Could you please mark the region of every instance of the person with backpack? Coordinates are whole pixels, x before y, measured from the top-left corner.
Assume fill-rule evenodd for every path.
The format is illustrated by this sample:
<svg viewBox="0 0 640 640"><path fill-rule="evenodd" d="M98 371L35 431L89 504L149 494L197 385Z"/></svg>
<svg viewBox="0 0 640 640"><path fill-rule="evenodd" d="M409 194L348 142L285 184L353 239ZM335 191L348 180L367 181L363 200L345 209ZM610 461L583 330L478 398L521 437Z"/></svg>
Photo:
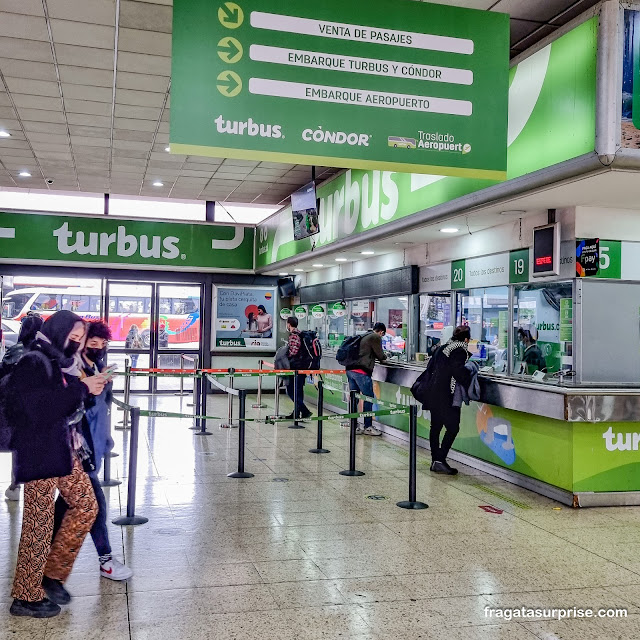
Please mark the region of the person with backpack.
<svg viewBox="0 0 640 640"><path fill-rule="evenodd" d="M75 356L85 337L85 322L69 310L61 310L47 319L31 348L18 362L10 375L6 399L7 418L12 427L11 446L15 453L15 480L24 483L24 504L21 536L12 591L13 602L10 608L11 615L47 618L60 614L60 604L68 604L72 598L63 585L70 574L85 537L92 527L98 508L92 485L84 467L88 459L86 443L77 426L84 412L84 400L89 394L100 395L106 380L100 375L79 380ZM52 541L56 488L69 506L58 532Z"/></svg>
<svg viewBox="0 0 640 640"><path fill-rule="evenodd" d="M432 460L430 471L454 476L458 471L447 463L446 458L459 431L461 416L461 406L455 406L454 398L458 384L467 390L472 380L472 373L465 365L469 357L468 346L470 339L470 328L464 324L455 329L450 340L439 346L428 365L425 374L429 374L424 389L418 398L431 413L430 444ZM444 427L445 433L440 443L440 434Z"/></svg>
<svg viewBox="0 0 640 640"><path fill-rule="evenodd" d="M289 332L288 347L288 356L291 369L296 370L304 370L312 366L311 357L304 343L302 335L298 328L298 319L292 316L287 319L287 331ZM298 374L296 375L287 377L287 393L294 404L294 410L290 415L285 417L291 419L301 418L304 419L309 417L313 414L304 403L304 390L306 374ZM294 382L294 378L297 378L297 385ZM297 397L294 395L297 386Z"/></svg>
<svg viewBox="0 0 640 640"><path fill-rule="evenodd" d="M0 365L0 379L4 378L10 374L14 367L26 351L30 349L35 339L37 333L42 327L43 321L40 315L29 312L22 320L17 342L7 349ZM20 485L16 483L14 474L12 469L12 480L5 492L5 498L10 501L19 501L20 495Z"/></svg>
<svg viewBox="0 0 640 640"><path fill-rule="evenodd" d="M110 435L109 418L112 390L112 385L109 381L100 395L90 395L85 400L85 413L82 422L83 434L90 444L92 469L88 472L98 505L98 514L90 533L99 558L101 576L110 580L119 581L127 580L133 576L133 571L113 557L108 533L107 518L108 513L106 499L98 476L104 457L109 454L114 444ZM87 335L85 347L78 357L80 361L80 378L98 375L106 370L105 361L108 343L112 336L109 326L101 319L87 322ZM61 524L68 507L63 496L59 495L55 505L54 537Z"/></svg>
<svg viewBox="0 0 640 640"><path fill-rule="evenodd" d="M386 333L386 327L383 323L379 322L374 325L372 330L361 336L359 340L353 342L358 345L357 351L358 355L356 360L346 364L346 373L350 390L354 390L368 397L374 398L372 374L377 360L384 363L386 356L382 347L382 338ZM381 436L382 432L374 427L372 417L364 417L364 426L358 426L356 433L374 436ZM372 410L372 402L364 401L362 409L366 412Z"/></svg>

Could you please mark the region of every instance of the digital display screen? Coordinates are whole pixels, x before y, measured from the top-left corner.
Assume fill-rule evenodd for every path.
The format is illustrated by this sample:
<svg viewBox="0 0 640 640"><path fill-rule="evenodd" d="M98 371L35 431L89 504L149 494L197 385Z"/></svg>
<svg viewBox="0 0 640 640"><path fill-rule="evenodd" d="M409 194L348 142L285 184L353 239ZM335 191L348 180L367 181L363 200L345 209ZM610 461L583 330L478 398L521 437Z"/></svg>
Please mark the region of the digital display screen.
<svg viewBox="0 0 640 640"><path fill-rule="evenodd" d="M300 240L316 234L320 232L318 217L315 183L311 182L291 195L291 201L294 230L294 240Z"/></svg>
<svg viewBox="0 0 640 640"><path fill-rule="evenodd" d="M533 276L551 275L557 273L558 231L558 226L555 224L535 229L534 228L533 267Z"/></svg>

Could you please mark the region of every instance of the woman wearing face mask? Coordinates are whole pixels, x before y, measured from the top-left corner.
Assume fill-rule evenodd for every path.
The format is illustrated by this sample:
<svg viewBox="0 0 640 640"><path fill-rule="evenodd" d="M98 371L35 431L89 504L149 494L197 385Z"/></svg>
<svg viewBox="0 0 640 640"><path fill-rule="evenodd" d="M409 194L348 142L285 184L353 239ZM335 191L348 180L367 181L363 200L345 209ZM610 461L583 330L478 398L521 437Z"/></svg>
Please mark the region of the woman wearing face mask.
<svg viewBox="0 0 640 640"><path fill-rule="evenodd" d="M100 395L106 380L101 376L88 377L81 381L78 376L78 362L74 357L85 337L85 325L81 318L69 311L58 311L45 322L30 351L21 358L12 373L7 399L7 413L13 427L12 446L15 452L15 481L24 483L24 505L22 530L12 594L11 615L42 618L56 616L60 611L59 604L67 604L71 598L63 585L70 573L80 548L96 517L98 509L90 479L82 467L88 456L86 443L77 426L84 412L83 402L89 394ZM69 508L53 541L54 499L56 488L62 494Z"/></svg>
<svg viewBox="0 0 640 640"><path fill-rule="evenodd" d="M107 503L98 476L104 456L109 454L114 445L109 432L109 415L111 400L111 383L107 383L99 396L90 395L85 400L85 413L82 424L85 437L91 440L91 458L93 469L88 472L98 504L98 514L90 532L100 561L100 576L117 581L128 579L133 575L132 571L112 556L112 551L109 539L107 523ZM101 320L87 322L86 345L82 352L80 375L81 379L98 375L105 370L105 360L108 342L111 338L111 332L107 324ZM68 508L61 494L55 504L55 524L54 531L58 529Z"/></svg>

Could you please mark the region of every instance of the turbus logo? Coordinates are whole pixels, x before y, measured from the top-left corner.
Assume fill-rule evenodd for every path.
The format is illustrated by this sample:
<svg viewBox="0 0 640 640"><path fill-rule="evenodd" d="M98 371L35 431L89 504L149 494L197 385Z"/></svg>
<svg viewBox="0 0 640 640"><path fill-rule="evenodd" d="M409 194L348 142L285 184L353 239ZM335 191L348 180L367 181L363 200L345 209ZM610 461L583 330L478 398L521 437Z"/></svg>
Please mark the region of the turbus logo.
<svg viewBox="0 0 640 640"><path fill-rule="evenodd" d="M602 435L602 436L605 441L607 451L620 451L631 450L636 451L639 449L640 441L640 433L618 433L614 434L612 426Z"/></svg>
<svg viewBox="0 0 640 640"><path fill-rule="evenodd" d="M239 121L225 120L221 114L214 121L216 124L217 132L220 133L236 135L247 135L253 137L272 138L276 139L280 138L284 138L281 125L264 124L258 123L249 118L248 121Z"/></svg>
<svg viewBox="0 0 640 640"><path fill-rule="evenodd" d="M170 260L180 257L180 250L178 246L179 238L174 236L163 237L142 235L138 237L132 234L128 234L125 225L118 226L116 233L92 232L86 234L82 231L75 232L69 231L69 223L65 222L62 226L52 232L57 238L58 251L65 255L76 253L80 255L111 256L113 248L117 256L127 258L139 253L141 258L162 258ZM183 260L187 257L183 255Z"/></svg>

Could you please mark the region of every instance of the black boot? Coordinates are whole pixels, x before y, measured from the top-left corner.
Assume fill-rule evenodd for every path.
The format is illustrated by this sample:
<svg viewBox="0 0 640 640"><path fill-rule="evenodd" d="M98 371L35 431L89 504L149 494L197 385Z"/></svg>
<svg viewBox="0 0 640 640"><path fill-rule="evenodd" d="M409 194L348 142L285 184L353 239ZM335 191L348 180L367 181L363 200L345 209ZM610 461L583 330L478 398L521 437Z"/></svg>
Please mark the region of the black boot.
<svg viewBox="0 0 640 640"><path fill-rule="evenodd" d="M64 605L69 604L71 600L71 596L60 581L43 576L42 586L49 600L58 605Z"/></svg>
<svg viewBox="0 0 640 640"><path fill-rule="evenodd" d="M431 465L430 470L437 473L449 475L455 475L459 472L457 469L450 467L446 461L438 461L434 460Z"/></svg>
<svg viewBox="0 0 640 640"><path fill-rule="evenodd" d="M23 616L37 618L48 618L56 616L61 612L61 608L56 604L45 598L43 600L32 602L16 599L15 598L10 608L10 614L16 616Z"/></svg>

